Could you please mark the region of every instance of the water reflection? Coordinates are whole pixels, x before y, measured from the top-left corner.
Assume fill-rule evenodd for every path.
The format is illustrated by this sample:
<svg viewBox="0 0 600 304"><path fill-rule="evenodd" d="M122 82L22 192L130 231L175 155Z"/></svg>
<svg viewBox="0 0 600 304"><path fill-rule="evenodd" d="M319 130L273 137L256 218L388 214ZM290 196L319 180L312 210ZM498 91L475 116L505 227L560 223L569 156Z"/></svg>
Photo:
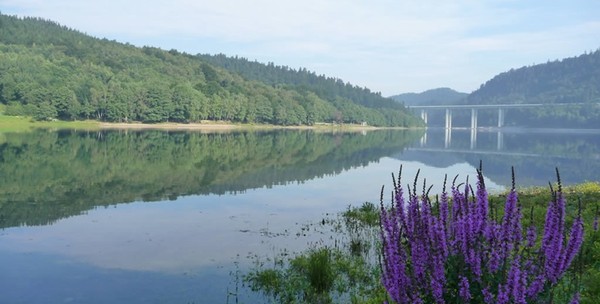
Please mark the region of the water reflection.
<svg viewBox="0 0 600 304"><path fill-rule="evenodd" d="M410 183L417 171L433 186L432 193L440 192L444 175L460 175L460 181L475 175L479 160L483 160L489 191L500 191L510 184L510 166L516 166L518 185L545 184L552 179L554 167L560 166L564 181L573 182L598 178L598 154L600 142L598 134L503 133L503 146L498 150L498 136L492 132L478 132L475 144L469 131L454 131L448 143L443 130L429 130L423 138L421 132L387 131L360 133L317 133L305 131L211 134L179 132L42 132L4 135L0 150L0 258L6 266L0 273L0 294L10 302L37 303L41 302L122 303L173 302L223 303L236 287L231 272L249 267L248 255L275 256L275 248L287 248L290 252L301 251L314 242L332 242L329 231L316 225L307 231L306 223L318 223L323 217L340 212L348 206L378 200L381 185L391 185L391 173L403 166L403 184ZM245 293L242 302L260 303L255 294Z"/></svg>
<svg viewBox="0 0 600 304"><path fill-rule="evenodd" d="M305 223L320 220L326 213L333 214L345 209L350 204L357 205L365 201L376 201L381 185L390 185L390 170L396 170L402 162L389 158L385 158L371 166L343 172L336 176L330 176L297 184L250 190L234 195L210 195L181 197L174 202L134 203L91 210L84 215L61 220L49 226L37 226L6 229L0 249L22 252L42 252L72 257L82 262L104 268L173 273L183 272L207 266L230 264L237 254L268 254L273 247L300 250L309 242L322 240L324 235L318 234L313 237L303 237L303 242L297 242L297 234ZM427 170L427 178L431 181L442 181L446 170L474 175L476 170L464 163L443 169ZM403 172L407 177L403 181L412 183L412 178L422 165L416 162L403 162ZM500 189L493 181L487 180L491 189ZM439 182L431 191L440 191L442 186Z"/></svg>
<svg viewBox="0 0 600 304"><path fill-rule="evenodd" d="M418 161L430 166L444 167L458 162L465 161L474 166L483 161L485 174L498 183L506 186L510 185L510 174L506 174L512 165L516 168L519 184L526 186L535 185L544 185L553 180L555 167L560 169L563 182L570 184L597 180L600 166L600 130L525 129L459 130L429 129L422 137L418 144L397 155L398 159Z"/></svg>
<svg viewBox="0 0 600 304"><path fill-rule="evenodd" d="M280 248L287 248L290 253L298 252L317 242L333 242L327 229L318 225L308 230L305 224L319 222L328 214L334 214L346 208L348 204L358 205L365 201L377 200L381 185L390 185L390 173L403 164L405 175L411 178L422 167L422 163L402 161L385 157L369 165L298 183L253 189L231 195L193 195L178 198L174 201L138 202L108 207L98 207L83 214L59 220L48 226L14 227L4 229L0 238L0 253L8 264L34 265L41 259L49 259L47 266L17 274L22 279L14 281L13 276L18 270L0 273L0 292L10 288L16 302L31 297L30 285L18 285L23 282L41 282L50 287L44 297L55 303L67 298L84 303L120 302L135 303L157 302L161 299L186 299L180 302L225 303L225 297L233 288L234 279L230 274L237 264L243 271L251 266L248 255L274 256ZM448 168L424 170L422 174L432 181L442 179L447 169L457 172L475 174L475 168L463 163ZM240 298L247 303L261 303L253 293L239 291ZM131 288L110 289L115 281ZM100 294L97 285L111 293ZM499 186L487 179L491 188ZM440 184L432 191L440 191Z"/></svg>
<svg viewBox="0 0 600 304"><path fill-rule="evenodd" d="M372 132L367 136L360 133L321 133L305 131L242 132L219 134L206 134L187 132L163 132L159 131L82 133L78 132L40 132L6 135L0 147L0 227L49 224L58 219L78 214L96 207L141 200L146 201L174 200L181 196L196 194L220 194L243 192L250 189L307 181L316 178L337 174L345 170L367 165L385 156L401 151L420 136L420 132L398 131L384 131Z"/></svg>

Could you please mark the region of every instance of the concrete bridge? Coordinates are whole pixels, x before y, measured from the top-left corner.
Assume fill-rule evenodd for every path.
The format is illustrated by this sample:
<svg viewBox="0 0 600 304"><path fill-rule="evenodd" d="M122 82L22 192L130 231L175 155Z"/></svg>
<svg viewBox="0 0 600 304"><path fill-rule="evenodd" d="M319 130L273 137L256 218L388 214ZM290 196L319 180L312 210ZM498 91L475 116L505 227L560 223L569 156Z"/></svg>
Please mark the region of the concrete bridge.
<svg viewBox="0 0 600 304"><path fill-rule="evenodd" d="M489 109L498 111L497 128L503 128L505 123L506 111L510 109L535 108L546 107L567 107L581 105L588 105L590 104L578 103L545 104L534 104L530 103L528 104L505 104L483 105L438 105L416 106L409 106L408 108L412 110L420 110L421 117L426 124L428 124L428 111L433 110L445 110L445 129L452 129L452 115L453 111L462 110L466 110L471 112L471 122L470 129L478 129L478 110Z"/></svg>

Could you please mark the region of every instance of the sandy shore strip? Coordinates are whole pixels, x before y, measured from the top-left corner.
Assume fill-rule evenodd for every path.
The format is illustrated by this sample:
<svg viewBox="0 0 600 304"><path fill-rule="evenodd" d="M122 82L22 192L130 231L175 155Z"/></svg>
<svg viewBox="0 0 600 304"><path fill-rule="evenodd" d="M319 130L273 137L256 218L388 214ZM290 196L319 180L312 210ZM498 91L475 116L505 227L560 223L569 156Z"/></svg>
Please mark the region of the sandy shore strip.
<svg viewBox="0 0 600 304"><path fill-rule="evenodd" d="M150 129L173 130L230 130L246 128L251 128L252 126L237 125L233 124L219 123L192 123L188 124L182 123L159 123L155 124L143 123L105 123L103 122L99 124L100 128L105 129Z"/></svg>
<svg viewBox="0 0 600 304"><path fill-rule="evenodd" d="M320 124L312 126L287 126L265 125L237 124L222 122L206 121L208 122L194 123L159 123L155 124L134 122L132 123L99 123L99 127L102 129L126 129L141 130L145 129L152 130L189 130L212 131L224 131L248 129L303 129L326 130L364 131L375 130L380 128L371 126L351 125L342 125Z"/></svg>

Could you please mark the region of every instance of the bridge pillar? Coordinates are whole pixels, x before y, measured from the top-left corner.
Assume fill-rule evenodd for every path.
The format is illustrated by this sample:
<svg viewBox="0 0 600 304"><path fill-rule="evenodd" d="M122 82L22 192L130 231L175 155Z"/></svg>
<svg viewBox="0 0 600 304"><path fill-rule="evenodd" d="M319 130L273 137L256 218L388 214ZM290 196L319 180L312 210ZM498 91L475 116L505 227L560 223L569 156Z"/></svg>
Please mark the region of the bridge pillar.
<svg viewBox="0 0 600 304"><path fill-rule="evenodd" d="M422 109L421 112L421 117L425 124L427 125L428 123L428 113L426 109Z"/></svg>
<svg viewBox="0 0 600 304"><path fill-rule="evenodd" d="M499 131L497 133L497 150L499 151L503 149L504 145L503 132Z"/></svg>
<svg viewBox="0 0 600 304"><path fill-rule="evenodd" d="M477 129L478 117L478 110L474 108L472 108L471 111L471 129Z"/></svg>
<svg viewBox="0 0 600 304"><path fill-rule="evenodd" d="M445 135L444 146L446 149L450 147L451 143L452 128L446 128L445 131Z"/></svg>
<svg viewBox="0 0 600 304"><path fill-rule="evenodd" d="M447 129L451 129L452 127L452 110L448 108L446 108L445 123L445 128Z"/></svg>
<svg viewBox="0 0 600 304"><path fill-rule="evenodd" d="M504 126L505 114L505 109L501 108L499 108L498 111L498 128L502 128Z"/></svg>
<svg viewBox="0 0 600 304"><path fill-rule="evenodd" d="M477 130L476 128L472 128L470 134L470 149L472 150L476 148L477 142Z"/></svg>

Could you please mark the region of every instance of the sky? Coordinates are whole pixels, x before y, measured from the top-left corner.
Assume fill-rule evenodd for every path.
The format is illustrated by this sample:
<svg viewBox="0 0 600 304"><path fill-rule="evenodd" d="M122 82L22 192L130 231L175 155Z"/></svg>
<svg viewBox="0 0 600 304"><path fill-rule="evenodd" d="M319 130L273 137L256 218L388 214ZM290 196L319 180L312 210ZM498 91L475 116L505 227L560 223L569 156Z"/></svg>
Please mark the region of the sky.
<svg viewBox="0 0 600 304"><path fill-rule="evenodd" d="M153 46L168 50L174 49L191 54L205 53L238 56L264 63L270 62L296 69L303 68L379 92L385 96L445 87L468 93L498 74L516 68L580 55L600 49L600 1L594 0L479 0L210 0L0 0L0 12L9 15L41 17L96 37L142 46Z"/></svg>

